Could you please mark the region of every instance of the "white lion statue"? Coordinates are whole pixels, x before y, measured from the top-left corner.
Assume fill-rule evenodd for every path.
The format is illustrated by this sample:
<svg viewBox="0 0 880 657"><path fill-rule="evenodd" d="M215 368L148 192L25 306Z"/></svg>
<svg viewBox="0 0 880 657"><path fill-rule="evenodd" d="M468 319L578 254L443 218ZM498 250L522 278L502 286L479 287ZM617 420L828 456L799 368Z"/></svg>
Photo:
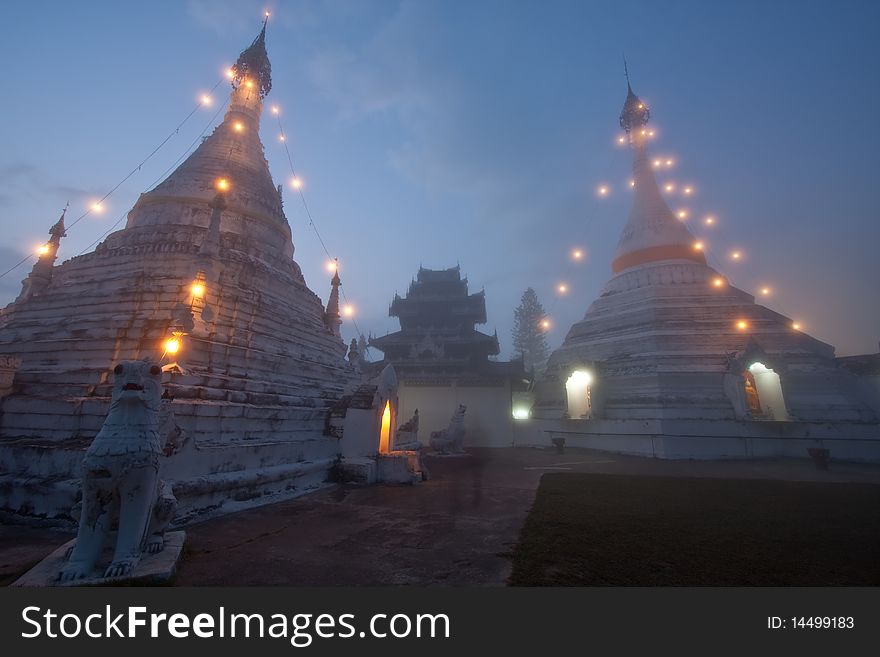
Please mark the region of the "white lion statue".
<svg viewBox="0 0 880 657"><path fill-rule="evenodd" d="M116 526L114 553L103 577L119 577L131 574L144 552L155 553L164 549L164 533L176 511L176 501L170 487L159 479L159 459L165 446L160 438L161 367L146 361L126 361L116 365L110 408L104 424L87 451L83 461L82 508L77 538L68 560L58 576L62 582L91 577L106 543L113 535L112 529Z"/></svg>

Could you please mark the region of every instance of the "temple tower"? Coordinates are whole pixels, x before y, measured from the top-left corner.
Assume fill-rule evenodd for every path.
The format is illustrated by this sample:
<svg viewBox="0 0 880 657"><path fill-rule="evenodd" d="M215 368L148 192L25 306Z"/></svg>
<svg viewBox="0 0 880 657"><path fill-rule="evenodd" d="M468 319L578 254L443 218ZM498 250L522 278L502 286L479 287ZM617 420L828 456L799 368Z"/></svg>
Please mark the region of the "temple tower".
<svg viewBox="0 0 880 657"><path fill-rule="evenodd" d="M384 351L384 361L370 364L377 372L387 364L392 364L399 380L400 417L410 417L418 410L422 429L421 438L426 443L431 432L445 428L459 403L468 406L465 421L469 444L507 446L511 444L512 392L525 388L522 361L502 362L489 359L499 353L498 334L489 335L477 330L476 326L487 322L485 292L469 293L467 278L461 278L460 266L443 270L433 270L420 268L405 297L395 294L388 315L399 319L400 331L370 339L369 345Z"/></svg>
<svg viewBox="0 0 880 657"><path fill-rule="evenodd" d="M341 339L341 333L340 329L342 322L340 314L339 301L339 289L341 285L341 280L338 274L337 268L331 281L331 291L326 308L324 318L325 325L333 334Z"/></svg>
<svg viewBox="0 0 880 657"><path fill-rule="evenodd" d="M65 207L59 219L49 230L50 239L38 249L38 259L27 278L22 283L22 289L15 302L21 302L44 291L51 281L61 239L66 236L64 220L67 208Z"/></svg>

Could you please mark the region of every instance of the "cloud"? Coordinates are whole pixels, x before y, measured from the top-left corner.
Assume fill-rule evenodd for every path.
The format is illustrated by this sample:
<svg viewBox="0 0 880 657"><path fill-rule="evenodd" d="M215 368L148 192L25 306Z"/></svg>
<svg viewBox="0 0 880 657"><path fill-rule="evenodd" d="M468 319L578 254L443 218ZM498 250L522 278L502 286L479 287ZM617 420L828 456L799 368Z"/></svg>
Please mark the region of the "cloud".
<svg viewBox="0 0 880 657"><path fill-rule="evenodd" d="M391 117L400 122L402 141L389 144L386 156L400 173L433 193L455 193L475 198L489 209L503 211L533 205L529 186L543 178L562 189L568 163L573 144L570 137L560 135L552 115L560 110L535 95L514 70L520 56L492 44L515 40L518 34L496 34L491 39L478 30L465 27L479 23L482 17L469 15L483 10L464 5L456 10L456 21L450 21L443 7L423 2L403 2L362 44L329 45L314 53L306 66L311 79L323 97L336 106L339 120L349 122Z"/></svg>
<svg viewBox="0 0 880 657"><path fill-rule="evenodd" d="M188 0L186 7L187 13L199 27L210 31L221 37L256 34L255 30L262 19L265 11L270 11L269 30L299 26L316 26L320 21L321 10L337 3L298 3L292 10L288 4L282 4L277 0ZM355 5L360 3L342 2L341 7L348 4ZM338 12L342 9L334 8Z"/></svg>
<svg viewBox="0 0 880 657"><path fill-rule="evenodd" d="M87 197L95 192L81 188L65 185L53 185L46 187L46 192L50 194L59 196L68 200L75 199L79 199Z"/></svg>
<svg viewBox="0 0 880 657"><path fill-rule="evenodd" d="M14 180L27 179L31 178L37 175L40 171L35 166L27 162L16 162L3 166L0 170L0 177L6 181Z"/></svg>
<svg viewBox="0 0 880 657"><path fill-rule="evenodd" d="M27 274L29 270L28 263L24 263L7 273L0 280L0 307L5 306L17 296L21 288L21 281ZM8 247L0 246L0 275L19 264L24 257L24 254Z"/></svg>
<svg viewBox="0 0 880 657"><path fill-rule="evenodd" d="M197 25L222 37L254 31L252 22L243 19L259 15L259 3L255 2L242 3L241 0L188 0L186 7L187 13Z"/></svg>
<svg viewBox="0 0 880 657"><path fill-rule="evenodd" d="M26 161L20 161L5 165L0 170L0 179L4 180L4 185L8 191L0 195L0 206L13 207L24 198L32 199L53 197L72 202L88 198L94 192L78 187L54 183L46 171Z"/></svg>

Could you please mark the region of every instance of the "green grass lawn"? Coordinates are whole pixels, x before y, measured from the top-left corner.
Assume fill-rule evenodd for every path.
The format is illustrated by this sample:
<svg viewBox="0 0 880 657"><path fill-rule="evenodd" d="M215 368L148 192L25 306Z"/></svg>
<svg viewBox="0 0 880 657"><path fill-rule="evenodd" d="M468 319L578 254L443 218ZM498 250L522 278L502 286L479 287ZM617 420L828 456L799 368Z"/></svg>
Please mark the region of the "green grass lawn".
<svg viewBox="0 0 880 657"><path fill-rule="evenodd" d="M514 554L510 584L520 586L672 585L773 586L880 585L880 485L632 476L562 473L544 475Z"/></svg>

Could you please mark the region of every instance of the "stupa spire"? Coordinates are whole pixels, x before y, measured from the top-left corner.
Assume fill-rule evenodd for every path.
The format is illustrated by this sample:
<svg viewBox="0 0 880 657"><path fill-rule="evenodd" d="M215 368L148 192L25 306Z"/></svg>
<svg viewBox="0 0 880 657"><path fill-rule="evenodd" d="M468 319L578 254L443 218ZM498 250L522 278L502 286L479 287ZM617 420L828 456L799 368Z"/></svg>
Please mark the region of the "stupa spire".
<svg viewBox="0 0 880 657"><path fill-rule="evenodd" d="M330 331L338 337L341 337L340 327L342 323L339 306L339 288L341 285L341 280L338 274L338 269L337 267L331 280L331 292L328 301L324 317L325 324Z"/></svg>
<svg viewBox="0 0 880 657"><path fill-rule="evenodd" d="M696 240L684 224L674 216L663 198L656 181L647 153L648 125L650 118L650 109L632 90L627 67L624 61L627 84L627 95L619 119L620 126L626 131L633 154L633 166L634 195L631 211L618 243L611 268L615 274L626 269L654 262L669 261L689 261L706 264L705 256L695 245Z"/></svg>
<svg viewBox="0 0 880 657"><path fill-rule="evenodd" d="M265 41L268 18L267 13L260 32L249 47L241 53L232 69L233 74L232 83L233 88L237 89L244 83L251 81L259 92L260 99L264 99L271 90L271 67L266 48Z"/></svg>
<svg viewBox="0 0 880 657"><path fill-rule="evenodd" d="M30 273L22 282L22 289L16 301L23 301L43 291L51 282L54 264L57 259L57 254L61 239L66 236L65 223L65 216L69 203L63 210L59 219L49 230L50 239L38 250L39 256Z"/></svg>
<svg viewBox="0 0 880 657"><path fill-rule="evenodd" d="M257 36L239 56L229 73L232 85L228 107L223 120L187 159L161 183L141 197L129 215L127 228L142 228L156 235L158 226L175 225L193 225L239 236L234 240L236 244L264 257L290 260L294 253L290 228L283 211L280 194L272 178L259 133L264 98L271 88L271 68L266 49L266 25L265 21ZM221 193L225 207L218 215L215 200ZM211 250L211 245L205 242L202 249L203 254ZM212 233L204 239L217 237Z"/></svg>

